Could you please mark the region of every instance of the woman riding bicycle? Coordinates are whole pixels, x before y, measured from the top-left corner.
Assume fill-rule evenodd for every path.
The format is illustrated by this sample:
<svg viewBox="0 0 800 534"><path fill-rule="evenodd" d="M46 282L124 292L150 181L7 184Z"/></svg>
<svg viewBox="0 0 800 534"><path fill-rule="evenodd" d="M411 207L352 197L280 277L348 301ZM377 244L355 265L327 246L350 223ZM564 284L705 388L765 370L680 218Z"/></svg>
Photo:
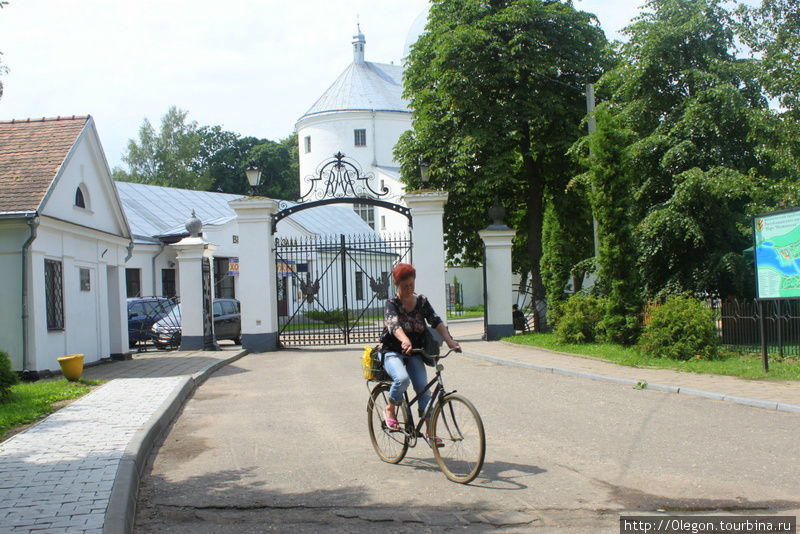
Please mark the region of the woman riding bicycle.
<svg viewBox="0 0 800 534"><path fill-rule="evenodd" d="M417 394L427 386L427 375L424 363L420 354L411 354L412 349L424 348L426 322L439 333L450 348L461 351L459 343L452 338L441 319L436 314L427 298L423 295L414 293L416 270L410 264L400 263L393 269L392 274L397 291L397 295L387 301L385 308L385 330L381 337L384 368L393 380L389 393L389 402L385 410L386 424L393 429L400 428L396 416L396 408L402 404L404 393L411 382ZM430 399L430 390L419 399L419 414L423 415Z"/></svg>

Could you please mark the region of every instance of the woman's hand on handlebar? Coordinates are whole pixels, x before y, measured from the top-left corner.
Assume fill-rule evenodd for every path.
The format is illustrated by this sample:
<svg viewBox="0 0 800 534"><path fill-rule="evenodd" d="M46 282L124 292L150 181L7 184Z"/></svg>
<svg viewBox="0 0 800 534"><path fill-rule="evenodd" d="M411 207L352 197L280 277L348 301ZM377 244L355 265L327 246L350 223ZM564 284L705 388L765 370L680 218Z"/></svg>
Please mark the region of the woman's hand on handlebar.
<svg viewBox="0 0 800 534"><path fill-rule="evenodd" d="M454 350L457 352L461 352L461 347L459 343L455 340L452 339L446 342L449 348Z"/></svg>
<svg viewBox="0 0 800 534"><path fill-rule="evenodd" d="M403 353L407 355L410 354L413 347L411 341L407 338L401 341L401 349Z"/></svg>

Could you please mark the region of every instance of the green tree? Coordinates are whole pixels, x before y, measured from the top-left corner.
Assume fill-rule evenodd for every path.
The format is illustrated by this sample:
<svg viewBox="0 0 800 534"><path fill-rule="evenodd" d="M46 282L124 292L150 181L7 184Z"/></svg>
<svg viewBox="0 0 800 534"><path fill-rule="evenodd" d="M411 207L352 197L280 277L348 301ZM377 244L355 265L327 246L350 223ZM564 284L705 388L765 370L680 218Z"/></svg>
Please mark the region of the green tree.
<svg viewBox="0 0 800 534"><path fill-rule="evenodd" d="M566 281L570 279L574 293L581 290L585 271L576 267L593 250L592 219L591 208L584 194L572 187L567 193L552 196L547 202L542 231L543 253L540 264L547 300L547 325L551 328L555 328L561 315L561 306L570 295L565 292Z"/></svg>
<svg viewBox="0 0 800 534"><path fill-rule="evenodd" d="M5 75L8 71L7 67L3 64L2 59L2 52L0 52L0 76ZM9 3L5 0L0 0L0 10ZM3 83L0 79L0 100L3 95Z"/></svg>
<svg viewBox="0 0 800 534"><path fill-rule="evenodd" d="M606 40L593 15L575 10L569 2L530 0L439 0L432 4L426 30L412 49L407 64L405 85L413 115L413 130L403 135L395 150L404 180L409 187L419 186L417 158L423 157L430 162L431 185L449 191L445 220L446 246L449 257L473 264L481 262L481 245L477 232L488 224L487 210L496 196L500 198L518 232L514 254L517 269L530 268L533 297L541 300L545 295L540 264L543 252L542 237L546 198L561 196L575 169L565 152L579 135L580 122L585 113L584 85L597 79L603 69Z"/></svg>
<svg viewBox="0 0 800 534"><path fill-rule="evenodd" d="M248 160L256 163L262 170L262 189L260 194L274 198L293 200L298 199L300 195L299 168L299 155L297 143L297 134L293 133L292 135L277 142L265 140L256 145L249 151Z"/></svg>
<svg viewBox="0 0 800 534"><path fill-rule="evenodd" d="M762 0L760 7L740 6L738 13L742 22L742 38L761 58L760 62L765 74L763 79L765 87L771 96L779 98L782 106L793 115L795 119L800 118L800 63L798 59L800 51L800 2L796 0Z"/></svg>
<svg viewBox="0 0 800 534"><path fill-rule="evenodd" d="M634 226L631 191L633 180L628 149L635 136L609 110L608 105L601 105L595 111L596 131L588 136L588 152L583 161L588 170L587 174L592 211L597 221L598 244L597 263L597 284L601 292L606 295L605 312L598 329L606 340L626 344L633 344L638 336L641 299L637 265L637 252L633 234Z"/></svg>
<svg viewBox="0 0 800 534"><path fill-rule="evenodd" d="M144 120L139 132L139 141L129 140L128 152L122 159L131 169L127 173L121 169L115 169L114 178L118 180L135 182L179 188L201 190L207 190L211 184L211 178L207 169L202 167L203 136L196 121L187 121L188 112L172 106L162 118L160 130L157 134L148 120Z"/></svg>
<svg viewBox="0 0 800 534"><path fill-rule="evenodd" d="M774 164L763 144L768 108L758 79L756 62L736 58L732 17L716 0L650 0L638 20L624 30L630 40L621 47L619 64L600 79L600 90L609 95L609 108L618 124L625 124L632 132L628 153L634 192L634 220L639 222L640 259L648 294L690 291L730 291L743 285L741 263L735 260L746 246L747 228L741 221L753 194L751 176L768 177ZM715 217L718 212L726 212L730 217Z"/></svg>
<svg viewBox="0 0 800 534"><path fill-rule="evenodd" d="M778 208L800 205L800 195L797 188L800 183L800 64L797 60L800 55L800 5L797 0L763 0L760 7L740 6L738 11L742 38L759 57L760 77L768 94L777 99L781 107L765 118L764 150L775 163L769 186L771 194L759 199L764 208Z"/></svg>
<svg viewBox="0 0 800 534"><path fill-rule="evenodd" d="M236 133L224 130L219 126L200 126L194 121L187 121L188 113L173 106L162 119L161 130L157 133L148 120L144 120L139 132L139 141L129 141L128 152L122 159L130 166L128 172L120 168L114 168L114 179L180 188L242 194L247 194L249 187L244 171L252 160L262 169L262 187L259 194L282 199L296 199L299 195L297 136L294 134L277 142L253 137L241 137Z"/></svg>

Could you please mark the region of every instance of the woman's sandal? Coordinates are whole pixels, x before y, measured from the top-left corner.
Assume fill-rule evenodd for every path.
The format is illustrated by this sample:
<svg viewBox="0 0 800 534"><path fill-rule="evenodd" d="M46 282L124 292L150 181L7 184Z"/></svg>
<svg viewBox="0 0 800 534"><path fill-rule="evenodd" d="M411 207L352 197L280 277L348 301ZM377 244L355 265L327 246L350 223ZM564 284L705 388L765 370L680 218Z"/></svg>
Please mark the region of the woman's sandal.
<svg viewBox="0 0 800 534"><path fill-rule="evenodd" d="M384 412L385 422L388 428L392 430L400 430L400 427L398 422L396 418L394 417L389 416L387 411L385 410Z"/></svg>
<svg viewBox="0 0 800 534"><path fill-rule="evenodd" d="M425 439L429 445L433 446L433 442L437 448L445 446L443 441L442 438L438 437L433 438L433 440L428 436L426 434Z"/></svg>

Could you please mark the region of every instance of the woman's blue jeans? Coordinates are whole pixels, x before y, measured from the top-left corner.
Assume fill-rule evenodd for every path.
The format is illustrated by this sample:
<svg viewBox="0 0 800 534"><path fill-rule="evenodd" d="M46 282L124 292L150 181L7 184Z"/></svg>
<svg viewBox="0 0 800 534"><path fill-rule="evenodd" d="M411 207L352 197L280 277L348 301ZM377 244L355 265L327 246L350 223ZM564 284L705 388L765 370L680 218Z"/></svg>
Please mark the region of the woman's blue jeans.
<svg viewBox="0 0 800 534"><path fill-rule="evenodd" d="M427 375L424 363L420 355L406 355L388 351L384 356L384 367L393 380L389 393L389 399L392 404L398 405L402 404L403 394L411 383L417 393L423 390L427 384ZM420 416L424 413L431 396L430 389L423 394L418 403Z"/></svg>

